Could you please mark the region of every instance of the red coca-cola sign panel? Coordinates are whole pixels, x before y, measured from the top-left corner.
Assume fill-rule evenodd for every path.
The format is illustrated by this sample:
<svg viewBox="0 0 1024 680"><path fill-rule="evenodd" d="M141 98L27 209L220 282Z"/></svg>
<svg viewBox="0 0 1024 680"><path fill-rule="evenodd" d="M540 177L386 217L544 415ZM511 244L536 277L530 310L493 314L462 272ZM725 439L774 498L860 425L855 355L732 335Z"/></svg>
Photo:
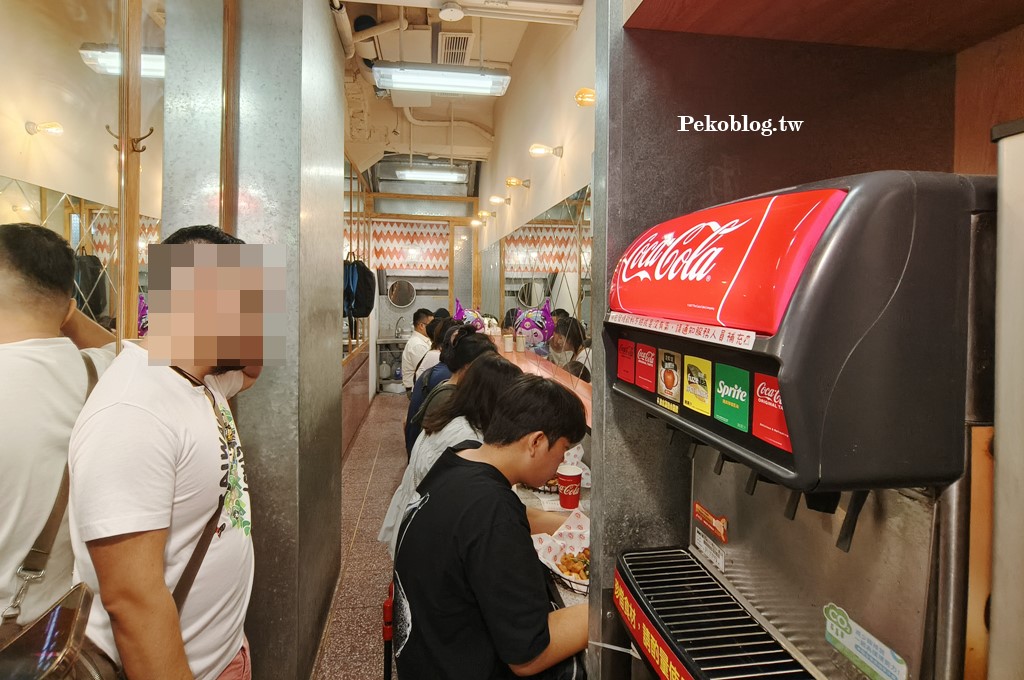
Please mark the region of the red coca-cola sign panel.
<svg viewBox="0 0 1024 680"><path fill-rule="evenodd" d="M687 321L754 331L769 335L776 333L804 267L823 233L846 196L844 190L830 189L782 194L715 207L671 220L648 230L629 247L617 265L610 287L611 310L650 317Z"/></svg>
<svg viewBox="0 0 1024 680"><path fill-rule="evenodd" d="M635 382L635 359L636 345L634 342L624 339L618 339L617 378L631 384Z"/></svg>
<svg viewBox="0 0 1024 680"><path fill-rule="evenodd" d="M657 353L657 348L642 344L637 344L635 350L635 385L650 392L656 392L656 381L657 371L656 367Z"/></svg>
<svg viewBox="0 0 1024 680"><path fill-rule="evenodd" d="M754 391L751 433L760 439L788 452L792 453L792 447L784 413L778 379L772 376L755 373L754 378Z"/></svg>

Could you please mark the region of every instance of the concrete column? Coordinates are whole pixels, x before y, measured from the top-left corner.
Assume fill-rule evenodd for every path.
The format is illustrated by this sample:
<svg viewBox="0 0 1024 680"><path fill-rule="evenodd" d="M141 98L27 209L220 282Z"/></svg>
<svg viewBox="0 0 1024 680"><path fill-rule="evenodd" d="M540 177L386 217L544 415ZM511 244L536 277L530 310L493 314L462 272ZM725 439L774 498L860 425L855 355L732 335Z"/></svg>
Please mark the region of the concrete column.
<svg viewBox="0 0 1024 680"><path fill-rule="evenodd" d="M344 187L344 61L327 2L320 0L247 0L241 7L239 166L239 237L250 243L284 243L288 256L287 362L283 367L267 369L254 389L238 398L238 423L246 454L247 472L253 504L256 577L246 628L251 645L255 679L304 678L310 674L340 566L342 223ZM218 91L215 112L208 106L209 88L193 92L199 103L189 101L189 81L221 63L220 39L210 31L210 14L219 17L220 4L199 0L182 0L168 6L168 93L173 85L182 96L167 103L164 229L216 219L216 180L220 152L211 152L209 130L220 128ZM179 41L188 47L189 56L173 60Z"/></svg>

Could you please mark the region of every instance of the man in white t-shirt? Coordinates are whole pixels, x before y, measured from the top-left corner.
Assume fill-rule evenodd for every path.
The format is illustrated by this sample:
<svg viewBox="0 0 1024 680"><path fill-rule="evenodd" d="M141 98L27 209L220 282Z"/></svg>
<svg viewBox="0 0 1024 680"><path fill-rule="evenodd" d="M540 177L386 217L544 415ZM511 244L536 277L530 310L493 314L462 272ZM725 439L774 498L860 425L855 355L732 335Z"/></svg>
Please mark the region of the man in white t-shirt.
<svg viewBox="0 0 1024 680"><path fill-rule="evenodd" d="M201 679L252 677L243 627L253 580L251 514L243 452L227 400L254 383L263 363L261 273L245 249L255 249L213 227L191 227L177 231L163 245L150 250L150 337L138 345L126 344L97 386L81 414L71 438L71 535L81 579L98 591L88 625L88 636L132 678ZM215 510L217 528L179 616L172 593Z"/></svg>
<svg viewBox="0 0 1024 680"><path fill-rule="evenodd" d="M113 359L112 345L98 349L114 340L112 335L79 312L72 297L74 282L74 253L63 238L43 226L23 224L0 225L0 429L4 441L0 446L0 585L0 610L7 608L23 581L15 575L45 524L54 505L68 458L68 444L72 428L85 400L88 379L82 353L87 353L100 373ZM73 560L66 512L41 579L30 584L16 620L23 625L37 619L71 587Z"/></svg>
<svg viewBox="0 0 1024 680"><path fill-rule="evenodd" d="M430 349L431 342L426 333L426 327L433 319L433 314L429 309L421 308L414 313L413 320L413 332L405 346L402 357L402 379L408 395L410 394L415 380L415 370L420 361Z"/></svg>

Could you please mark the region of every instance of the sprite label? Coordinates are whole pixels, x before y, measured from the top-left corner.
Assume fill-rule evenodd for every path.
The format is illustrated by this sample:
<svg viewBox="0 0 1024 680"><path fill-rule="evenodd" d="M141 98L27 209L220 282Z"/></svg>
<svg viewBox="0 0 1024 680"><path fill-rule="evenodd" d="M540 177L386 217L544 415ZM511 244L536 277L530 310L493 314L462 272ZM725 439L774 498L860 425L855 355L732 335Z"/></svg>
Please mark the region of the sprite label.
<svg viewBox="0 0 1024 680"><path fill-rule="evenodd" d="M729 365L717 363L715 367L714 377L715 385L714 418L719 421L744 432L749 432L750 396L750 372Z"/></svg>

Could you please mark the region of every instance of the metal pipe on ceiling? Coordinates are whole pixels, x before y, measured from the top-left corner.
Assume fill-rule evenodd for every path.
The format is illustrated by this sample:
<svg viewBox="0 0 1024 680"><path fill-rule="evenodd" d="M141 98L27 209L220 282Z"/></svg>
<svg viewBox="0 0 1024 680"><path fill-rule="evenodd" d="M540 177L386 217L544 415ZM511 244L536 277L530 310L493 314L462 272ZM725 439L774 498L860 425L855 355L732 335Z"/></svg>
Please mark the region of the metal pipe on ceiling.
<svg viewBox="0 0 1024 680"><path fill-rule="evenodd" d="M329 0L332 13L336 28L344 50L345 58L350 60L355 54L355 42L353 36L352 27L345 6L340 2L335 3L335 0Z"/></svg>
<svg viewBox="0 0 1024 680"><path fill-rule="evenodd" d="M412 113L410 107L403 107L404 114L410 124L423 127L447 127L452 126L465 127L475 131L489 141L493 142L495 138L493 131L474 122L465 120L441 121L433 121L417 119Z"/></svg>
<svg viewBox="0 0 1024 680"><path fill-rule="evenodd" d="M353 34L353 39L355 43L366 41L386 33L399 29L403 31L408 28L408 21L403 12L400 16L400 18L381 23Z"/></svg>
<svg viewBox="0 0 1024 680"><path fill-rule="evenodd" d="M470 7L463 7L464 15L468 17L487 18L505 20L511 20L576 27L578 23L578 17L564 16L518 10L505 11L496 9L489 9Z"/></svg>

